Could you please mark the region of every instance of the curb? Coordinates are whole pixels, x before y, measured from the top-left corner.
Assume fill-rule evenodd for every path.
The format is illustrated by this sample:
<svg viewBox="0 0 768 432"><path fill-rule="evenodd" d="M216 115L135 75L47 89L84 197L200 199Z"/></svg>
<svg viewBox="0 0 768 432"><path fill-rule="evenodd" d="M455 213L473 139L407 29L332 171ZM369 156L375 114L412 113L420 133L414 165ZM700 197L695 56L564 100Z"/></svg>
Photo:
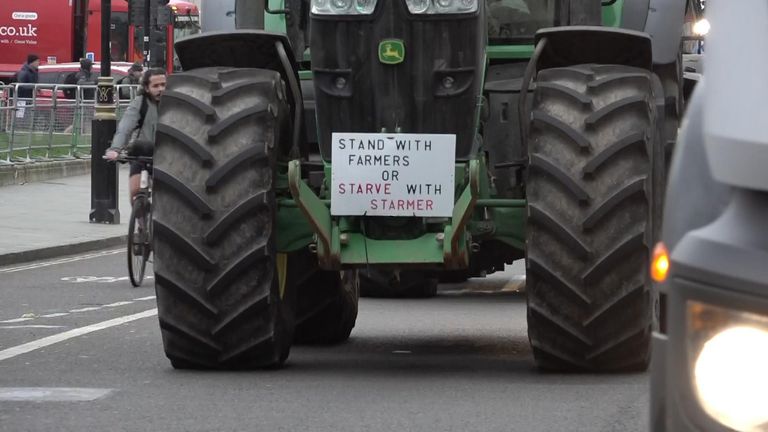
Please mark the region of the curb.
<svg viewBox="0 0 768 432"><path fill-rule="evenodd" d="M0 187L4 186L19 185L27 183L44 181L61 178L74 176L85 175L91 173L91 158L86 159L77 159L54 161L20 163L16 163L8 165L0 165Z"/></svg>
<svg viewBox="0 0 768 432"><path fill-rule="evenodd" d="M87 241L79 243L49 247L33 250L10 253L0 255L0 266L5 266L12 265L34 261L54 258L98 250L123 245L127 243L127 235L112 237L96 240Z"/></svg>

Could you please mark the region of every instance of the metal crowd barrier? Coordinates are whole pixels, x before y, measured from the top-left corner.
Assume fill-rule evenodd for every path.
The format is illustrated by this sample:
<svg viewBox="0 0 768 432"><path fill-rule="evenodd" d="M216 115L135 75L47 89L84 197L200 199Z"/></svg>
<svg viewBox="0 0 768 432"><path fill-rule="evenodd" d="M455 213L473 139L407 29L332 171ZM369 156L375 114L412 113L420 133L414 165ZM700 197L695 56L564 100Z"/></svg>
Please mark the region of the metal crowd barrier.
<svg viewBox="0 0 768 432"><path fill-rule="evenodd" d="M95 110L96 86L61 85L57 84L22 84L16 83L11 85L0 85L0 164L23 163L63 159L90 157L91 141L91 123ZM115 85L115 104L118 121L129 104L137 96L138 86L132 85ZM23 98L19 97L19 87L32 90L32 98Z"/></svg>

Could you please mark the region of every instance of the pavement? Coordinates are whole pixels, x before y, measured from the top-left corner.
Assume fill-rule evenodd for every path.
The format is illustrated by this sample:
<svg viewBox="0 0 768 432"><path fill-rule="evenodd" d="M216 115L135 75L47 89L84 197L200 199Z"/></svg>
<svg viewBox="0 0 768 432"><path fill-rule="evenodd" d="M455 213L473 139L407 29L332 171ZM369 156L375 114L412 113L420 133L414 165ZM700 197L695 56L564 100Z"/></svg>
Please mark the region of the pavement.
<svg viewBox="0 0 768 432"><path fill-rule="evenodd" d="M8 265L91 251L124 244L127 234L127 226L130 213L127 184L127 167L122 166L119 175L119 208L121 217L120 224L102 224L89 222L91 185L91 178L89 174L0 187L0 266Z"/></svg>

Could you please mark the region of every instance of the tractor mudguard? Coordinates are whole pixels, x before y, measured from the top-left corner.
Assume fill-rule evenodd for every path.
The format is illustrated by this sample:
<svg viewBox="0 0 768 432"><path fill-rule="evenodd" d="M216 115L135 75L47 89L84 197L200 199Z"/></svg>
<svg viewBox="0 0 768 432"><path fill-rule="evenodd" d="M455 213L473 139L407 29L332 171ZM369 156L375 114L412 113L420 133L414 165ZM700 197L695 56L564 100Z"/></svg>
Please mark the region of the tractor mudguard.
<svg viewBox="0 0 768 432"><path fill-rule="evenodd" d="M642 68L651 70L653 64L652 43L650 36L641 32L630 30L596 26L570 26L541 29L536 34L534 42L538 45L541 40L546 38L547 42L536 64L536 70L560 67L566 67L581 64L611 64Z"/></svg>
<svg viewBox="0 0 768 432"><path fill-rule="evenodd" d="M253 68L273 70L279 73L286 84L293 123L291 152L300 150L302 154L307 154L303 132L303 108L301 88L298 75L298 69L289 39L286 35L257 30L239 30L232 32L210 32L184 39L174 44L183 71L207 67L220 67Z"/></svg>
<svg viewBox="0 0 768 432"><path fill-rule="evenodd" d="M290 59L294 58L292 47L286 35L257 30L238 30L233 32L208 32L186 38L175 43L175 48L183 70L188 70L206 67L225 67L270 69L280 72L286 82L289 74L294 75L298 78L297 72L298 68L294 60L290 60L288 67L281 60L275 42L281 42Z"/></svg>

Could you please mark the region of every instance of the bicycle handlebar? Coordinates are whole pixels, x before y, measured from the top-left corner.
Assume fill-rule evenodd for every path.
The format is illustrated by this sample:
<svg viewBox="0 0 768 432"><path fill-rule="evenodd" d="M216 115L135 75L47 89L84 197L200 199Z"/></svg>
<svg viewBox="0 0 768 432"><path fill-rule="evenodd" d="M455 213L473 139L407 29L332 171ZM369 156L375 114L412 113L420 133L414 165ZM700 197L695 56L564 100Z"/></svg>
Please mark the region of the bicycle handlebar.
<svg viewBox="0 0 768 432"><path fill-rule="evenodd" d="M133 162L137 162L152 163L154 157L146 156L130 156L124 153L120 153L118 157L113 160L109 160L109 162L124 163ZM103 159L107 159L106 156L102 156Z"/></svg>
<svg viewBox="0 0 768 432"><path fill-rule="evenodd" d="M146 162L150 163L153 161L153 157L143 156L136 156L120 155L117 160L123 162L121 161L128 162L132 161L139 162Z"/></svg>

